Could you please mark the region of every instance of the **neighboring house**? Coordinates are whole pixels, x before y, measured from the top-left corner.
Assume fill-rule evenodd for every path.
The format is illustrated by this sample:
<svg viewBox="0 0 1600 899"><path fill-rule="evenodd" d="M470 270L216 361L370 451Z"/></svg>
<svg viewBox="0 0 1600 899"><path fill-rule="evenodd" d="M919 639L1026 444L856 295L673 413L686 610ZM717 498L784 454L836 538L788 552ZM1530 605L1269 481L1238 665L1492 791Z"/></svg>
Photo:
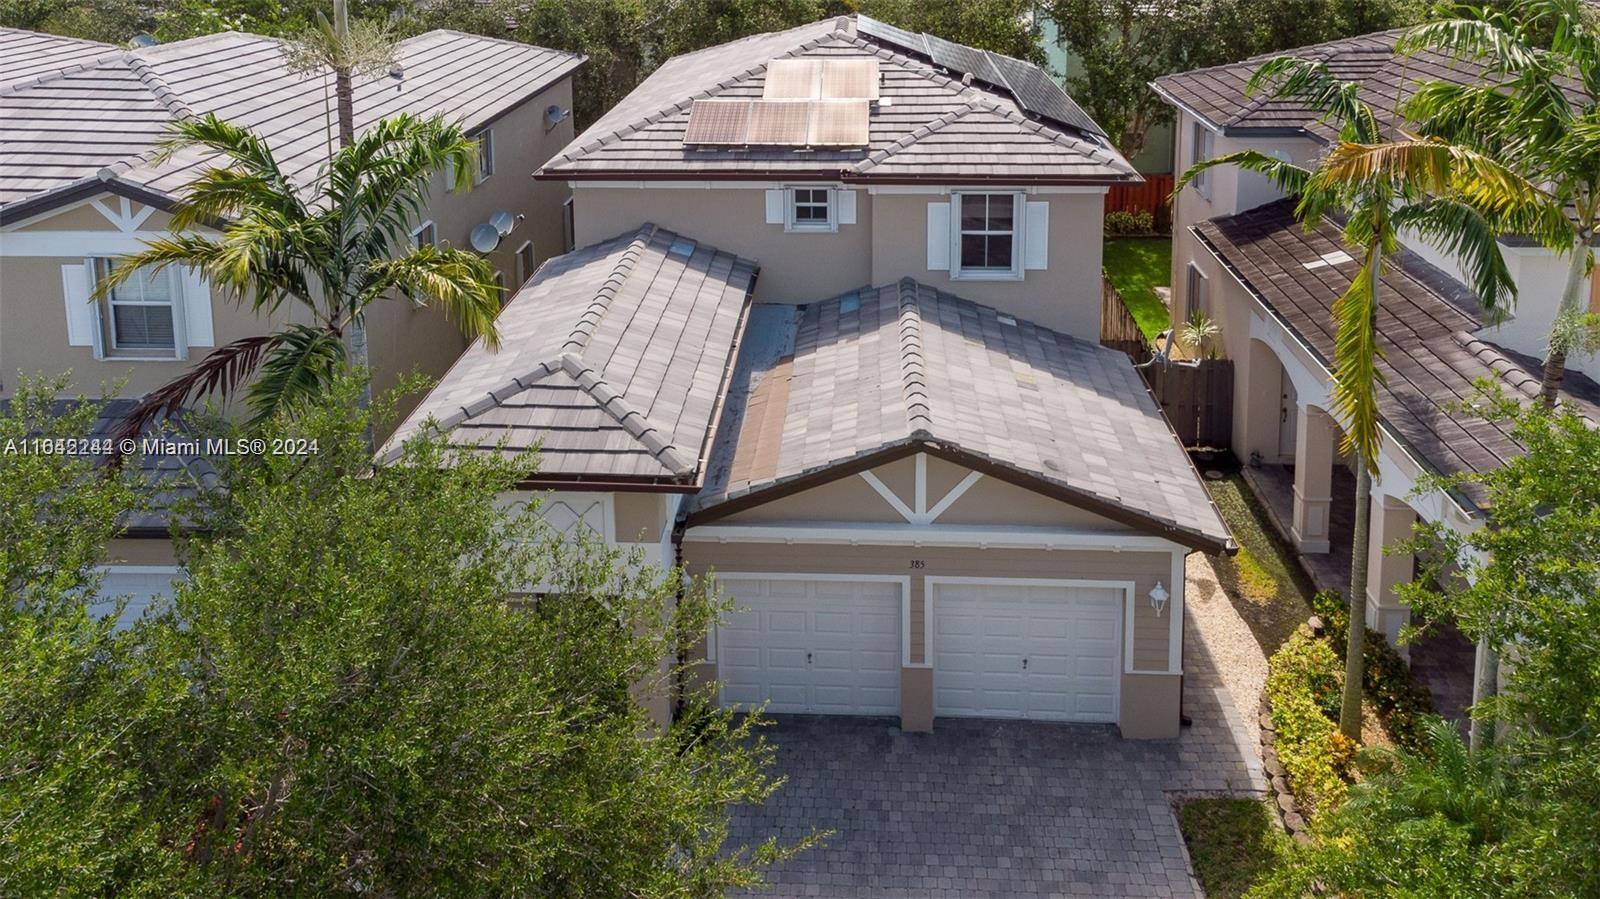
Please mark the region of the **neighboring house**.
<svg viewBox="0 0 1600 899"><path fill-rule="evenodd" d="M722 703L779 712L897 716L907 729L928 730L940 716L981 716L1116 723L1126 737L1177 736L1184 654L1184 562L1188 552L1226 550L1230 538L1203 484L1126 356L1098 346L1102 200L1107 184L1138 179L1090 120L1036 67L848 16L715 47L671 60L541 170L540 178L572 183L578 251L545 264L502 314L502 350L475 343L395 435L388 451L434 419L457 445L481 451L542 445L542 466L524 491L547 490L546 519L715 577L737 609L705 639L698 671L719 681Z"/></svg>
<svg viewBox="0 0 1600 899"><path fill-rule="evenodd" d="M1252 465L1292 467L1291 534L1301 552L1317 557L1345 549L1330 542L1330 522L1348 514L1353 497L1340 491L1339 424L1329 413L1334 330L1331 307L1361 264L1344 246L1334 222L1307 231L1293 217L1293 207L1263 177L1222 166L1193 181L1175 199L1173 242L1174 322L1199 309L1221 325L1221 344L1235 365L1233 448ZM1420 239L1407 240L1382 280L1377 331L1382 358L1380 475L1373 489L1368 623L1394 640L1410 615L1393 588L1413 577L1413 557L1383 549L1407 535L1418 516L1461 531L1476 528L1483 519L1482 495L1473 489L1413 496L1419 474L1484 471L1520 451L1505 427L1473 417L1459 407L1474 398L1474 381L1485 377L1526 398L1537 394L1546 331L1554 315L1567 262L1547 251L1507 237L1501 247L1520 291L1512 320L1492 327L1450 255ZM1243 92L1260 59L1166 76L1152 86L1178 109L1180 171L1201 160L1249 148L1310 166L1337 137L1336 127L1295 103ZM1363 96L1392 130L1398 101L1424 79L1470 80L1474 73L1427 55L1409 58L1393 54L1397 29L1285 52L1324 61L1337 76L1361 81ZM1600 422L1600 390L1588 375L1600 374L1600 365L1591 357L1570 362L1563 398L1592 421Z"/></svg>
<svg viewBox="0 0 1600 899"><path fill-rule="evenodd" d="M212 349L280 325L215 292L191 271L174 269L133 280L99 305L88 303L95 281L116 259L167 233L170 210L188 182L216 159L190 150L159 162L154 154L173 120L210 113L253 129L268 141L290 178L303 186L315 178L335 141L330 76L305 77L288 71L279 40L228 32L134 50L0 28L0 399L14 390L17 373L71 374L70 392L94 396L118 383L117 398L133 399L181 374ZM355 106L357 130L398 113L446 115L483 141L477 185L464 193L447 190L438 178L414 238L467 247L469 231L501 210L514 214L517 223L488 256L512 289L544 259L568 250L561 215L567 192L562 185L534 182L529 174L572 138L571 77L582 56L443 30L401 41L393 72L356 81ZM440 375L467 345L454 325L430 309L394 302L373 304L368 313L371 364L380 391L411 370ZM105 592L147 595L171 577L172 548L160 523L138 522L131 538L118 541Z"/></svg>

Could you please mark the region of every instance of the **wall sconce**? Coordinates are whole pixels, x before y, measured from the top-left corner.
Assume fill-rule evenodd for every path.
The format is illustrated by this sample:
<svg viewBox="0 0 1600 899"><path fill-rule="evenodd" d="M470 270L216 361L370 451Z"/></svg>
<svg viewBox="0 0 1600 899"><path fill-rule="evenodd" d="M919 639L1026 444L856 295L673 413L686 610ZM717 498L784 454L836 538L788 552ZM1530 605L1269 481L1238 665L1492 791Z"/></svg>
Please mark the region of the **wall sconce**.
<svg viewBox="0 0 1600 899"><path fill-rule="evenodd" d="M1148 593L1149 600L1158 618L1161 616L1169 600L1170 596L1168 592L1164 587L1160 581Z"/></svg>

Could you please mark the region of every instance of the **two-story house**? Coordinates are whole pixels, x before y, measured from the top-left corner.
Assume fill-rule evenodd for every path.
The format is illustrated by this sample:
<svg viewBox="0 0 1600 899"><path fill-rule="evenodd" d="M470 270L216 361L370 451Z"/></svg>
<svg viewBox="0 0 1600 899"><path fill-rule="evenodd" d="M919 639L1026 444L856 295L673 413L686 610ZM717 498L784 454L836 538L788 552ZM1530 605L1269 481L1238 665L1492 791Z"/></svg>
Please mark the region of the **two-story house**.
<svg viewBox="0 0 1600 899"><path fill-rule="evenodd" d="M118 258L169 232L170 211L191 179L216 159L191 150L164 160L155 154L173 121L211 112L265 138L291 180L309 186L335 145L331 76L293 73L278 40L231 32L136 49L0 28L0 399L14 390L18 374L71 374L70 395L116 390L112 411L180 374L214 348L279 326L215 291L192 271L173 269L134 279L97 305L88 302L95 283ZM571 53L437 30L399 42L391 72L357 79L354 105L358 130L394 114L446 115L479 139L482 149L472 190L448 191L440 174L413 232L413 240L467 246L473 229L493 220L503 225L498 245L484 253L513 290L544 260L569 248L563 223L564 185L533 181L528 175L573 138L571 76L584 59ZM438 376L460 355L467 342L441 314L406 302L374 303L367 316L375 389L382 391L413 370ZM116 544L106 592L133 594L136 606L166 586L174 569L163 522L151 519Z"/></svg>
<svg viewBox="0 0 1600 899"><path fill-rule="evenodd" d="M1331 305L1347 288L1360 263L1343 244L1335 222L1308 231L1295 220L1292 206L1264 178L1229 166L1208 170L1175 197L1173 241L1173 320L1198 309L1221 325L1221 342L1235 366L1233 447L1264 475L1257 482L1284 486L1266 492L1313 571L1348 584L1352 490L1345 460L1338 459L1339 423L1329 412L1334 326ZM1382 358L1380 474L1372 495L1371 579L1367 593L1367 622L1393 639L1410 616L1393 589L1414 575L1413 557L1384 549L1409 534L1417 516L1461 530L1481 526L1483 497L1473 490L1415 494L1419 474L1484 471L1520 451L1505 427L1476 418L1461 406L1474 398L1474 382L1484 377L1527 399L1537 393L1545 337L1555 312L1568 261L1508 235L1500 247L1519 289L1510 319L1497 325L1473 295L1455 258L1424 239L1405 236L1382 281L1377 332ZM1251 148L1310 167L1337 138L1337 127L1297 103L1244 92L1262 58L1162 77L1152 85L1178 112L1177 171L1223 154ZM1398 29L1285 52L1324 62L1336 76L1361 83L1362 95L1392 132L1398 134L1398 103L1426 79L1472 80L1472 68L1431 56L1404 57L1394 54ZM1563 399L1600 423L1600 391L1589 376L1600 375L1600 362L1592 357L1570 361Z"/></svg>
<svg viewBox="0 0 1600 899"><path fill-rule="evenodd" d="M546 491L546 517L713 577L738 608L705 638L698 668L726 705L784 712L898 716L906 729L929 729L939 717L973 716L1116 723L1126 737L1175 737L1181 720L1185 556L1227 548L1229 536L1196 472L1125 355L1098 346L1103 195L1110 184L1139 179L1095 125L1041 70L1024 63L853 15L744 39L672 59L544 166L537 177L572 188L576 252L547 262L502 313L503 349L473 345L394 436L399 441L434 420L465 448L542 446L544 464L523 488Z"/></svg>

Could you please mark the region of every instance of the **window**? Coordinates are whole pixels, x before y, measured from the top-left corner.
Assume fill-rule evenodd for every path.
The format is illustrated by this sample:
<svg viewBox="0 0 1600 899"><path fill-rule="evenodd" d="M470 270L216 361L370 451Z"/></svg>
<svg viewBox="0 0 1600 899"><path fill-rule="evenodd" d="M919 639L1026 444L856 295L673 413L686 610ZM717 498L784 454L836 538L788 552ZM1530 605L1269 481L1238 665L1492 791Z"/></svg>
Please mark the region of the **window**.
<svg viewBox="0 0 1600 899"><path fill-rule="evenodd" d="M149 268L140 268L109 292L99 309L101 346L106 356L161 358L176 358L180 357L177 308L179 292L175 268L156 272ZM95 259L95 278L101 281L119 266L115 259Z"/></svg>
<svg viewBox="0 0 1600 899"><path fill-rule="evenodd" d="M496 285L499 301L503 305L507 297L507 283L503 271L495 271L493 275L493 280Z"/></svg>
<svg viewBox="0 0 1600 899"><path fill-rule="evenodd" d="M478 166L474 183L481 183L494 174L494 152L493 133L491 129L486 129L477 136L479 149L478 158Z"/></svg>
<svg viewBox="0 0 1600 899"><path fill-rule="evenodd" d="M526 241L518 248L515 256L516 272L516 283L519 287L530 278L535 269L535 251L532 241Z"/></svg>
<svg viewBox="0 0 1600 899"><path fill-rule="evenodd" d="M573 198L569 196L563 203L562 216L563 252L571 252L575 247L575 215L573 203Z"/></svg>
<svg viewBox="0 0 1600 899"><path fill-rule="evenodd" d="M1018 272L1017 257L1018 246L1016 221L1017 197L1012 194L959 194L959 272L964 273L1001 273L1010 274Z"/></svg>
<svg viewBox="0 0 1600 899"><path fill-rule="evenodd" d="M425 221L414 230L411 235L414 248L420 248L424 246L437 246L437 233L435 224L430 220Z"/></svg>
<svg viewBox="0 0 1600 899"><path fill-rule="evenodd" d="M1212 159L1212 133L1197 121L1191 123L1190 155L1189 166ZM1190 182L1201 195L1209 199L1209 171L1202 171Z"/></svg>
<svg viewBox="0 0 1600 899"><path fill-rule="evenodd" d="M1183 320L1175 323L1180 325L1196 312L1208 318L1211 317L1208 286L1208 279L1192 261L1187 267L1186 275L1184 313Z"/></svg>
<svg viewBox="0 0 1600 899"><path fill-rule="evenodd" d="M794 188L789 191L789 207L788 226L790 230L805 231L834 231L835 227L832 205L832 191L828 188Z"/></svg>

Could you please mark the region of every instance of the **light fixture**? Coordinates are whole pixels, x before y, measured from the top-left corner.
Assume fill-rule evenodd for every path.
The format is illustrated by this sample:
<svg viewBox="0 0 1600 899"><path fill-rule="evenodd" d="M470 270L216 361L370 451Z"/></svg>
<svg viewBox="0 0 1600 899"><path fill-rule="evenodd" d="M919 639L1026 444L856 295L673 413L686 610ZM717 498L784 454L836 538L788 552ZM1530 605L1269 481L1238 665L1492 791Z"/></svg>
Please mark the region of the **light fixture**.
<svg viewBox="0 0 1600 899"><path fill-rule="evenodd" d="M1170 598L1168 591L1164 587L1162 583L1158 581L1148 594L1149 599L1157 617L1161 616Z"/></svg>

